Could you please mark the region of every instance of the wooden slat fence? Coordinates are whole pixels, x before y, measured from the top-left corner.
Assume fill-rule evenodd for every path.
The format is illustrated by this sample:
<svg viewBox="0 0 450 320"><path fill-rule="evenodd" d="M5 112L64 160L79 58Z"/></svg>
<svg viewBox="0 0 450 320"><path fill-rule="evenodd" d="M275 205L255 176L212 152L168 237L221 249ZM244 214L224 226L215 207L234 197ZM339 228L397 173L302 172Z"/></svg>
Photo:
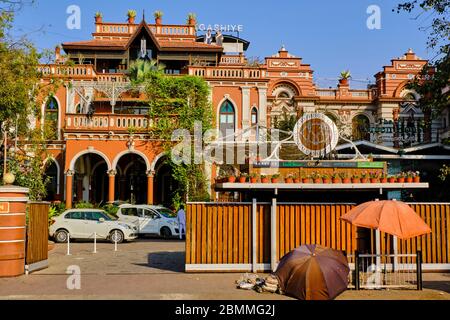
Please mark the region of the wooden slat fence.
<svg viewBox="0 0 450 320"><path fill-rule="evenodd" d="M286 254L297 247L303 244L316 244L350 253L354 252L357 246L356 237L356 227L353 226L339 219L355 205L350 204L299 204L279 203L277 206L277 256L279 260Z"/></svg>
<svg viewBox="0 0 450 320"><path fill-rule="evenodd" d="M253 247L252 203L221 203L192 203L187 205L186 260L186 265L207 265L202 270L215 270L226 271L228 266L234 265L228 271L247 270L252 263ZM355 206L351 204L317 204L295 203L278 203L276 213L276 259L278 260L291 250L303 244L318 244L340 250L352 255L359 245L357 228L340 220L339 218ZM432 234L407 240L397 240L397 254L410 254L422 249L424 265L441 265L441 270L450 266L450 204L414 203L410 206L417 212L432 229ZM271 203L257 203L256 208L256 260L259 270L267 269L271 262ZM381 233L381 254L393 254L394 245L392 236ZM375 233L368 231L368 240L372 247L371 252L375 253ZM217 269L207 269L208 265L222 265Z"/></svg>

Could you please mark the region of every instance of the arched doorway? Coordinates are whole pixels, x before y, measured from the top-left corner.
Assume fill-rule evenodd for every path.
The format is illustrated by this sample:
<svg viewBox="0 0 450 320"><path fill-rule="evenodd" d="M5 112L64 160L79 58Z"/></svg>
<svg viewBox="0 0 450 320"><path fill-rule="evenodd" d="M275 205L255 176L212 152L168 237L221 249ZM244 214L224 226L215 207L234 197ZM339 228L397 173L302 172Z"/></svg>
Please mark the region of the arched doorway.
<svg viewBox="0 0 450 320"><path fill-rule="evenodd" d="M147 204L147 190L148 186L147 181L147 166L145 161L139 154L129 153L122 156L117 163L116 170L117 170L115 194L116 199L130 203L137 204Z"/></svg>
<svg viewBox="0 0 450 320"><path fill-rule="evenodd" d="M370 141L370 121L368 117L364 115L361 114L356 116L352 119L352 137L353 141L357 141L362 140Z"/></svg>
<svg viewBox="0 0 450 320"><path fill-rule="evenodd" d="M108 165L103 157L98 154L90 153L86 153L78 158L74 164L73 191L73 202L89 202L93 204L104 205L108 200Z"/></svg>
<svg viewBox="0 0 450 320"><path fill-rule="evenodd" d="M47 201L51 201L60 200L59 197L59 181L58 176L59 178L59 172L58 167L54 159L49 159L46 165L45 177L43 178L48 178L48 183L46 187L47 194L44 200Z"/></svg>
<svg viewBox="0 0 450 320"><path fill-rule="evenodd" d="M168 161L171 161L166 157L161 157L157 162L155 166L155 174L154 181L155 185L154 190L154 194L155 204L160 204L165 206L169 208L172 204L174 193L178 187L177 183L173 177L173 171L171 165Z"/></svg>

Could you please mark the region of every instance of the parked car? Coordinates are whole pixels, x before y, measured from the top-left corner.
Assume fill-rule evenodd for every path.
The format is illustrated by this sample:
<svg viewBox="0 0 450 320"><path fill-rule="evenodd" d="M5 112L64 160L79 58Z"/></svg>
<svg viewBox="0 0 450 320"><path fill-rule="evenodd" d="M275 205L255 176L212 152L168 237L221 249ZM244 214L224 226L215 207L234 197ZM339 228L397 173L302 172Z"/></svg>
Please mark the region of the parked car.
<svg viewBox="0 0 450 320"><path fill-rule="evenodd" d="M71 239L93 239L96 232L96 239L105 239L110 241L119 243L137 238L137 228L133 225L122 221L114 220L107 215L105 211L97 209L71 209L65 211L59 216L52 219L48 234L58 243L67 242L69 235Z"/></svg>
<svg viewBox="0 0 450 320"><path fill-rule="evenodd" d="M175 213L169 209L162 206L144 205L137 205L123 204L125 205L120 205L117 214L119 221L122 221L134 224L138 229L138 233L142 235L157 235L166 238L170 238L174 236L179 236L179 228Z"/></svg>

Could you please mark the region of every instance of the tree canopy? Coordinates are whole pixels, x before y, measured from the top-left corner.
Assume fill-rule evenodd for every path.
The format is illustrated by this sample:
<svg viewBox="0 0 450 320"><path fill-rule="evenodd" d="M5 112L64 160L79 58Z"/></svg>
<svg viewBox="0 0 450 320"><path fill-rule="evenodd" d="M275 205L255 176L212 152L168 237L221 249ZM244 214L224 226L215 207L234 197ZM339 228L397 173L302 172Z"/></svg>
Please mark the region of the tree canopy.
<svg viewBox="0 0 450 320"><path fill-rule="evenodd" d="M398 4L396 10L400 12L404 11L415 15L415 20L424 15L429 16L424 21L432 21L427 25L420 28L428 33L428 47L436 52L435 56L424 68L421 73L420 77L416 78L409 87L417 91L422 97L420 102L423 107L432 109L437 115L445 108L449 106L449 94L443 91L450 83L450 0L413 0ZM432 81L427 81L428 75L430 75L430 70L433 70L432 75Z"/></svg>

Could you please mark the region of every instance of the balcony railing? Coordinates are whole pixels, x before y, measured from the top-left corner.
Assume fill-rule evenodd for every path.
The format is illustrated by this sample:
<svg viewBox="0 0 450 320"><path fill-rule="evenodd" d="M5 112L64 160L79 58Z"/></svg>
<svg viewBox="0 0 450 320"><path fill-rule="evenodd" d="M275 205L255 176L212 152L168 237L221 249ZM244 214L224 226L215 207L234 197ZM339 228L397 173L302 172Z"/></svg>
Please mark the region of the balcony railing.
<svg viewBox="0 0 450 320"><path fill-rule="evenodd" d="M222 56L221 59L220 63L222 64L231 65L240 65L245 64L246 60L244 56L240 55L224 55L226 56Z"/></svg>
<svg viewBox="0 0 450 320"><path fill-rule="evenodd" d="M143 115L108 114L100 114L89 117L83 114L66 114L65 125L65 131L78 131L82 130L95 131L129 131L131 130L144 131L150 127L152 122L147 116Z"/></svg>
<svg viewBox="0 0 450 320"><path fill-rule="evenodd" d="M221 78L230 79L264 79L264 70L259 68L241 67L201 67L193 66L189 68L189 75L193 75L202 77L207 78L214 78L223 79Z"/></svg>
<svg viewBox="0 0 450 320"><path fill-rule="evenodd" d="M170 36L195 36L196 33L195 26L183 25L161 25L149 24L149 28L155 35ZM123 24L113 23L103 23L97 25L96 30L98 36L102 34L107 34L128 35L133 33L136 29L138 25L134 24L129 24L121 23Z"/></svg>
<svg viewBox="0 0 450 320"><path fill-rule="evenodd" d="M73 66L61 65L51 64L53 65L44 65L38 67L38 72L42 73L43 77L53 77L51 76L60 77L68 77L82 79L92 79L96 77L96 73L93 65L77 65Z"/></svg>

